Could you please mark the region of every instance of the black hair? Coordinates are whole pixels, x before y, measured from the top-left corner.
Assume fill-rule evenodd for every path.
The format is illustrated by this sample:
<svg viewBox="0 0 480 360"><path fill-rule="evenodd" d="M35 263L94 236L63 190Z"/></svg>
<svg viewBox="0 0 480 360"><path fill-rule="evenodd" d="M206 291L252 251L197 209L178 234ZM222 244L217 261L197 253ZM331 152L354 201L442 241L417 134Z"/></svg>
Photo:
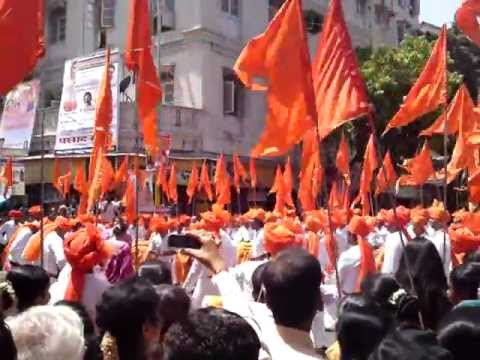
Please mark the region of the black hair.
<svg viewBox="0 0 480 360"><path fill-rule="evenodd" d="M172 276L170 268L167 264L161 261L151 260L146 262L140 266L138 273L140 278L146 279L146 280L150 281L152 285L172 284Z"/></svg>
<svg viewBox="0 0 480 360"><path fill-rule="evenodd" d="M284 326L297 328L302 327L313 320L321 301L319 288L322 280L321 266L317 259L301 248L289 248L279 253L269 264L265 269L263 277L266 293L266 303L271 310L276 323Z"/></svg>
<svg viewBox="0 0 480 360"><path fill-rule="evenodd" d="M212 308L210 307L197 310L191 313L185 321L173 324L167 332L163 342L163 360L216 360L220 359L237 360L257 360L259 355L260 347L260 342L256 333L246 320L238 315L223 309Z"/></svg>
<svg viewBox="0 0 480 360"><path fill-rule="evenodd" d="M177 286L163 284L154 287L159 297L159 310L161 321L161 333L165 334L171 325L175 322L180 321L184 321L187 317L190 310L191 301L185 290Z"/></svg>
<svg viewBox="0 0 480 360"><path fill-rule="evenodd" d="M252 296L254 300L260 302L264 303L265 301L265 294L266 293L262 292L262 288L264 288L263 279L264 273L266 268L269 262L265 262L258 266L254 271L252 275Z"/></svg>
<svg viewBox="0 0 480 360"><path fill-rule="evenodd" d="M55 306L66 306L70 308L78 314L82 321L84 333L85 343L86 348L84 356L84 360L102 360L103 358L101 351L99 342L95 332L95 328L93 322L90 317L84 305L78 302L62 300L55 303Z"/></svg>
<svg viewBox="0 0 480 360"><path fill-rule="evenodd" d="M432 329L436 329L439 321L452 307L447 295L448 286L441 258L433 243L423 238L417 238L408 242L404 251L401 256L400 265L395 275L396 279L402 287L409 293L418 297L418 305L425 327ZM408 275L408 267L410 269L413 282L413 288ZM407 265L407 258L409 262L409 267Z"/></svg>
<svg viewBox="0 0 480 360"><path fill-rule="evenodd" d="M98 327L104 331L108 331L116 340L120 360L142 360L146 359L146 351L143 336L143 326L147 324L155 325L159 325L159 317L158 312L159 302L159 298L150 282L146 280L135 277L121 282L105 291L100 302L96 307L97 323Z"/></svg>
<svg viewBox="0 0 480 360"><path fill-rule="evenodd" d="M17 308L18 312L22 312L35 305L35 301L40 297L45 295L48 291L50 284L50 279L47 272L42 267L31 265L14 266L11 271L7 273L6 278L11 284L15 292L15 295L17 299Z"/></svg>
<svg viewBox="0 0 480 360"><path fill-rule="evenodd" d="M6 324L2 318L0 321L0 347L2 354L2 359L7 360L17 360L17 352L13 338L11 332Z"/></svg>
<svg viewBox="0 0 480 360"><path fill-rule="evenodd" d="M441 345L452 353L454 360L465 360L479 357L478 356L478 344L480 344L480 308L459 307L454 310L443 319L440 325L437 337Z"/></svg>
<svg viewBox="0 0 480 360"><path fill-rule="evenodd" d="M480 249L476 249L476 250L469 252L468 252L464 258L464 263L468 263L475 262L480 263Z"/></svg>
<svg viewBox="0 0 480 360"><path fill-rule="evenodd" d="M480 284L480 263L467 263L459 266L453 269L450 274L450 281L454 296L455 296L458 301L469 300L473 300L478 299L478 291Z"/></svg>

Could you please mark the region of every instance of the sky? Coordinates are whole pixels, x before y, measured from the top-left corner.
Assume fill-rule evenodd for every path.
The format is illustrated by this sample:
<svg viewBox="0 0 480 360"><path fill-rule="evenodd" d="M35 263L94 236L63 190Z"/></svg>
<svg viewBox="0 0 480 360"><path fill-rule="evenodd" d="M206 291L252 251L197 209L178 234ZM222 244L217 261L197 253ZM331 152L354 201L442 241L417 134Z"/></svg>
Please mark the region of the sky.
<svg viewBox="0 0 480 360"><path fill-rule="evenodd" d="M421 0L421 5L420 20L425 21L431 23L435 25L441 25L446 22L446 23L450 24L453 20L456 9L459 7L462 0Z"/></svg>

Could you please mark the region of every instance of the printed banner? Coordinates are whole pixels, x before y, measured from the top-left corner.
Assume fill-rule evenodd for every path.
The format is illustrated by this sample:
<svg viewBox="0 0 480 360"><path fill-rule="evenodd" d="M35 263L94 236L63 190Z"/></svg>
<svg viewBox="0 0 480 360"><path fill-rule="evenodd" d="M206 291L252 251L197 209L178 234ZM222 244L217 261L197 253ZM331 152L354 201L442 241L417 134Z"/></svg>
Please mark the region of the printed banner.
<svg viewBox="0 0 480 360"><path fill-rule="evenodd" d="M103 75L105 60L105 51L89 56L66 61L63 82L63 89L60 107L57 129L55 151L64 152L85 152L93 147L93 135L97 95ZM119 94L119 86L121 66L121 59L117 49L111 52L111 81L113 105L112 124L112 146L118 145Z"/></svg>
<svg viewBox="0 0 480 360"><path fill-rule="evenodd" d="M9 93L6 98L4 109L0 125L0 138L3 142L3 149L21 150L27 154L29 150L34 126L40 86L39 80L32 81L20 84Z"/></svg>

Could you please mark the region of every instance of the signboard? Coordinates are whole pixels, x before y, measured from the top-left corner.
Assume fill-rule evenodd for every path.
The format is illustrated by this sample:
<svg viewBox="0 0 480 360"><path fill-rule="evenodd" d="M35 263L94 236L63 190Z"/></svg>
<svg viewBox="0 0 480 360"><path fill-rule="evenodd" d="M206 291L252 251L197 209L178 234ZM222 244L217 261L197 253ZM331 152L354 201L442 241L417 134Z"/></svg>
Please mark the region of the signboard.
<svg viewBox="0 0 480 360"><path fill-rule="evenodd" d="M20 84L11 91L9 93L6 98L4 109L0 125L0 138L3 142L3 149L21 150L27 154L29 150L34 126L40 86L39 80L32 81Z"/></svg>
<svg viewBox="0 0 480 360"><path fill-rule="evenodd" d="M13 162L13 185L11 189L6 189L6 185L4 181L0 181L0 202L5 200L12 196L23 196L26 194L25 189L25 167L23 163ZM6 161L2 161L2 173L5 166Z"/></svg>
<svg viewBox="0 0 480 360"><path fill-rule="evenodd" d="M63 82L63 88L58 120L55 151L62 152L85 152L93 147L93 134L95 118L96 102L101 81L103 77L105 61L105 52L103 51L90 56L66 61ZM121 58L117 50L111 52L111 82L113 106L112 121L112 146L118 145L119 94L119 86L121 67Z"/></svg>

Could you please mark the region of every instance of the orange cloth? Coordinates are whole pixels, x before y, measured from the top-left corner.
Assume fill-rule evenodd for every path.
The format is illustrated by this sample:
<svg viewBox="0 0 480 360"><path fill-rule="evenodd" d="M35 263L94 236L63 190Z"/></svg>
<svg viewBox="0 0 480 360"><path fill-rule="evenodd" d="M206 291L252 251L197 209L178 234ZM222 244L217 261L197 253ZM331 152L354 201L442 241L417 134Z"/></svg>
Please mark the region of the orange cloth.
<svg viewBox="0 0 480 360"><path fill-rule="evenodd" d="M188 183L186 192L189 199L188 203L191 204L199 185L199 178L198 169L195 163L192 166L192 168Z"/></svg>
<svg viewBox="0 0 480 360"><path fill-rule="evenodd" d="M9 91L16 85L31 75L38 61L45 54L44 27L44 0L32 0L27 3L23 1L13 0L0 0L0 69L2 69L2 75L0 78L0 95L6 96Z"/></svg>
<svg viewBox="0 0 480 360"><path fill-rule="evenodd" d="M136 197L135 180L131 175L127 181L127 185L123 201L125 208L125 213L129 224L133 224L137 219L136 208Z"/></svg>
<svg viewBox="0 0 480 360"><path fill-rule="evenodd" d="M346 184L350 184L350 162L349 149L348 142L343 133L342 134L341 139L338 150L336 160L336 165L337 169L341 175L344 179Z"/></svg>
<svg viewBox="0 0 480 360"><path fill-rule="evenodd" d="M463 3L457 11L455 17L456 23L459 28L478 46L480 46L480 27L478 21L479 16L480 18L480 3L476 0L464 0Z"/></svg>
<svg viewBox="0 0 480 360"><path fill-rule="evenodd" d="M378 164L374 137L371 133L365 152L364 157L364 161L360 180L359 193L358 198L363 206L363 215L369 215L371 207L370 203L369 194L371 190L371 186L373 179L375 170L378 168Z"/></svg>
<svg viewBox="0 0 480 360"><path fill-rule="evenodd" d="M39 260L41 256L41 235L40 231L32 235L28 241L23 251L22 256L26 261L30 262L34 262ZM51 222L53 223L44 224L44 228L43 232L44 238L58 227L56 222Z"/></svg>
<svg viewBox="0 0 480 360"><path fill-rule="evenodd" d="M151 22L151 18L149 10L149 0L130 0L130 9L128 27L127 43L125 51L125 61L128 69L137 71L137 101L140 125L143 130L144 141L147 152L151 155L155 155L158 150L157 106L161 102L162 96L162 91L159 77L152 55L152 42L150 26Z"/></svg>
<svg viewBox="0 0 480 360"><path fill-rule="evenodd" d="M349 121L360 118L367 114L370 110L369 102L366 89L356 57L356 52L352 45L349 31L344 18L340 0L332 0L323 25L313 69L313 76L318 117L318 128L321 139L329 135L333 130Z"/></svg>
<svg viewBox="0 0 480 360"><path fill-rule="evenodd" d="M127 154L127 156L125 156L121 164L115 173L115 177L114 182L116 187L120 186L122 183L126 182L128 174L129 159Z"/></svg>
<svg viewBox="0 0 480 360"><path fill-rule="evenodd" d="M310 231L309 230L306 234L306 250L313 256L317 258L318 258L319 254L319 245L320 241L319 237L316 232Z"/></svg>
<svg viewBox="0 0 480 360"><path fill-rule="evenodd" d="M357 289L360 289L360 286L364 279L370 274L376 272L376 267L374 254L373 249L369 243L368 244L367 236L371 233L373 229L368 223L364 217L354 216L351 220L349 226L349 231L353 234L357 236L358 244L360 249L361 255L361 260L360 269L357 282Z"/></svg>
<svg viewBox="0 0 480 360"><path fill-rule="evenodd" d="M420 153L412 159L408 160L406 168L410 175L405 175L400 177L399 182L401 184L408 180L411 185L422 185L431 177L435 174L435 170L433 166L430 149L427 141L425 143Z"/></svg>
<svg viewBox="0 0 480 360"><path fill-rule="evenodd" d="M115 172L113 167L110 161L105 157L104 156L103 169L103 173L101 185L101 193L104 194L110 191L114 188L115 182Z"/></svg>
<svg viewBox="0 0 480 360"><path fill-rule="evenodd" d="M422 116L426 114L434 111L441 105L446 103L448 94L447 85L447 27L443 26L438 39L434 47L431 55L422 72L416 82L410 90L399 110L387 126L384 134L393 128L406 126Z"/></svg>
<svg viewBox="0 0 480 360"><path fill-rule="evenodd" d="M301 242L294 232L282 223L267 223L264 228L264 246L265 250L273 256L285 249L292 246L301 246Z"/></svg>
<svg viewBox="0 0 480 360"><path fill-rule="evenodd" d="M72 267L71 277L68 284L65 296L65 300L72 301L81 301L85 282L85 274L91 272L94 266L98 265L110 257L111 251L103 241L99 233L92 224L87 227L67 236L64 243L65 258Z"/></svg>
<svg viewBox="0 0 480 360"><path fill-rule="evenodd" d="M303 139L302 154L301 166L298 196L304 211L316 210L316 203L319 192L320 185L323 179L322 173L319 160L319 149L317 137L317 133L315 129L310 129L305 135Z"/></svg>
<svg viewBox="0 0 480 360"><path fill-rule="evenodd" d="M182 284L184 283L187 277L191 267L193 260L190 256L183 254L177 253L175 259L175 267L176 279L177 283Z"/></svg>
<svg viewBox="0 0 480 360"><path fill-rule="evenodd" d="M377 195L388 191L389 188L395 184L398 178L397 173L396 175L395 167L391 158L390 152L388 150L384 158L383 162L383 166L381 167L376 179L376 185L375 194Z"/></svg>
<svg viewBox="0 0 480 360"><path fill-rule="evenodd" d="M403 206L399 206L396 210L396 214L397 216L395 218L395 213L393 209L386 211L385 217L385 221L387 225L393 226L397 226L402 228L406 226L410 221L410 210L407 208Z"/></svg>
<svg viewBox="0 0 480 360"><path fill-rule="evenodd" d="M290 207L294 207L293 198L292 199L293 183L293 176L290 158L289 156L285 165L283 177L284 178L285 194L285 200L286 204Z"/></svg>
<svg viewBox="0 0 480 360"><path fill-rule="evenodd" d="M215 184L215 191L217 198L216 203L223 206L231 202L230 183L230 177L227 171L225 159L223 154L221 154L217 161L216 169L214 178Z"/></svg>
<svg viewBox="0 0 480 360"><path fill-rule="evenodd" d="M234 181L234 185L237 192L238 193L240 193L240 188L241 182L245 182L247 179L247 173L239 157L238 153L234 153L233 156L233 161Z"/></svg>
<svg viewBox="0 0 480 360"><path fill-rule="evenodd" d="M447 134L452 135L458 132L461 119L465 117L472 117L474 114L474 110L475 106L467 88L464 82L459 88L455 96L449 104L446 115L444 111L435 122L431 126L420 133L421 136L431 136L435 134L442 135L444 134L444 128L446 120L448 120L447 127Z"/></svg>
<svg viewBox="0 0 480 360"><path fill-rule="evenodd" d="M99 148L97 155L92 153L91 157L91 161L94 160L93 168L91 163L90 168L92 172L90 173L89 178L88 200L87 209L88 211L92 210L96 203L100 197L102 190L102 185L105 173L105 162L106 160L104 155L105 153L103 148Z"/></svg>
<svg viewBox="0 0 480 360"><path fill-rule="evenodd" d="M450 215L446 209L443 203L438 201L439 200L434 200L432 206L428 209L429 217L433 220L446 224L450 219Z"/></svg>
<svg viewBox="0 0 480 360"><path fill-rule="evenodd" d="M252 152L252 156L278 156L286 153L295 145L300 142L305 132L313 127L316 116L311 71L311 66L301 0L288 0L280 9L270 23L264 33L250 40L239 56L234 68L240 80L249 88L256 90L263 90L267 87L253 83L253 77L264 77L268 83L267 104L268 111L265 130L262 134L259 142Z"/></svg>
<svg viewBox="0 0 480 360"><path fill-rule="evenodd" d="M260 208L251 208L245 215L248 219L253 220L260 220L261 222L265 222L266 218L266 213L264 209Z"/></svg>
<svg viewBox="0 0 480 360"><path fill-rule="evenodd" d="M213 201L213 193L209 175L207 165L205 160L202 165L200 176L200 180L199 189L200 191L204 191L207 196L209 201Z"/></svg>
<svg viewBox="0 0 480 360"><path fill-rule="evenodd" d="M476 204L480 204L480 170L479 170L468 179L469 199L469 201Z"/></svg>
<svg viewBox="0 0 480 360"><path fill-rule="evenodd" d="M75 176L73 185L75 190L82 194L88 193L88 186L83 162L79 162L77 165L76 174Z"/></svg>
<svg viewBox="0 0 480 360"><path fill-rule="evenodd" d="M160 216L155 216L151 219L150 223L150 227L151 231L159 233L164 233L168 232L169 228L168 222L166 221L164 217Z"/></svg>
<svg viewBox="0 0 480 360"><path fill-rule="evenodd" d="M269 194L275 193L276 195L275 211L282 215L286 215L286 194L285 179L282 173L280 166L278 165L276 170L276 174L274 182Z"/></svg>
<svg viewBox="0 0 480 360"><path fill-rule="evenodd" d="M7 188L13 186L13 162L11 157L10 156L7 160L6 165L5 165L2 177L5 182L5 184Z"/></svg>
<svg viewBox="0 0 480 360"><path fill-rule="evenodd" d="M160 166L157 173L156 185L161 188L164 194L169 198L169 197L168 190L169 192L168 184L166 176L166 170L164 166L162 165L160 165Z"/></svg>
<svg viewBox="0 0 480 360"><path fill-rule="evenodd" d="M251 156L249 163L250 181L251 188L254 189L257 187L258 180L257 177L255 163L255 159L252 157Z"/></svg>
<svg viewBox="0 0 480 360"><path fill-rule="evenodd" d="M177 182L177 178L176 165L174 161L171 165L171 168L168 183L168 192L170 201L174 202L176 205L178 202Z"/></svg>

